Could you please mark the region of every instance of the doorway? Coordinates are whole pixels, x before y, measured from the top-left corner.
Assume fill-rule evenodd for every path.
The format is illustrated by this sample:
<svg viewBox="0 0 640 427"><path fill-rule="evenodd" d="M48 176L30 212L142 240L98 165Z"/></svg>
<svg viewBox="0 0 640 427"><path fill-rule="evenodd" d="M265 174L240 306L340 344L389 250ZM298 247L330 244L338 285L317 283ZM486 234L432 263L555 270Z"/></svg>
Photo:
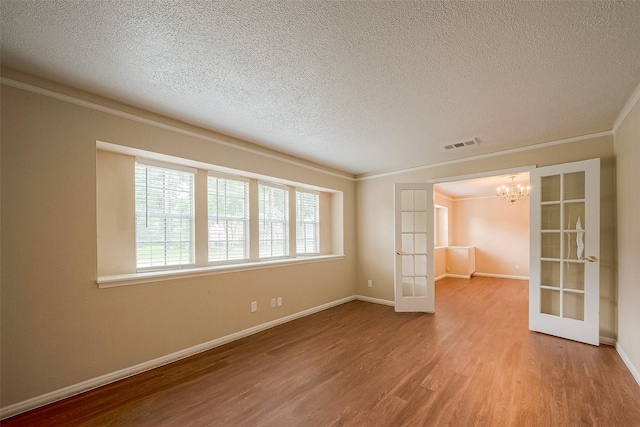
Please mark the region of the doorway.
<svg viewBox="0 0 640 427"><path fill-rule="evenodd" d="M458 207L452 221L453 242L469 242L484 235L483 245L489 242L505 249L508 254L516 252L515 243L531 249L529 281L529 326L531 330L595 345L599 345L599 313L600 159L595 159L530 169L534 189L529 206L519 214L511 211L499 219L499 212L506 212L501 208L490 208L487 213L477 206ZM497 199L503 198L512 206L529 199L528 191L522 196L521 184L514 190L516 175L510 175L509 191L502 195L497 185ZM489 173L480 176L442 179L441 183L457 183L449 187L469 186L470 182L482 182L483 177L493 175ZM445 188L449 185L436 182L429 182L428 191L435 195L427 209L433 211L435 203L442 204L437 198L437 190ZM511 225L514 218L517 224L530 231L515 240L505 241L504 236L512 237L518 234ZM501 273L486 273L474 271L469 274L503 277ZM482 260L480 268L491 269ZM464 225L468 225L470 231L463 233ZM484 197L480 196L469 200L479 200ZM519 270L520 265L516 264L514 269ZM465 215L471 218L468 224ZM505 171L511 174L519 171ZM428 258L435 258L435 253Z"/></svg>
<svg viewBox="0 0 640 427"><path fill-rule="evenodd" d="M446 277L470 278L471 275L528 280L529 274L530 219L529 215L530 205L526 190L529 185L529 168L511 169L469 176L460 176L434 181L434 204L436 208L434 230L436 237L434 252L434 276L436 280ZM513 202L497 197L498 187L509 186L513 183L515 188L519 185L523 188L523 197ZM442 221L447 221L446 238L440 237L444 234ZM438 245L438 240L447 243Z"/></svg>

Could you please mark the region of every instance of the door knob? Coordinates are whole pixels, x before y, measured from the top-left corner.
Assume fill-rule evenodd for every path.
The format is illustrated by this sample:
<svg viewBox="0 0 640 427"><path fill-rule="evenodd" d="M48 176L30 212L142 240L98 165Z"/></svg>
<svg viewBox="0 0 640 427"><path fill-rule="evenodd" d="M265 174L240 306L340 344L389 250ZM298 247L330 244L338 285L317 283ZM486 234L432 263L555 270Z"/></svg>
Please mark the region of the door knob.
<svg viewBox="0 0 640 427"><path fill-rule="evenodd" d="M404 251L397 251L397 255L404 255L407 253Z"/></svg>
<svg viewBox="0 0 640 427"><path fill-rule="evenodd" d="M597 258L594 256L588 256L586 257L581 257L580 260L585 260L589 262L593 262L597 261Z"/></svg>

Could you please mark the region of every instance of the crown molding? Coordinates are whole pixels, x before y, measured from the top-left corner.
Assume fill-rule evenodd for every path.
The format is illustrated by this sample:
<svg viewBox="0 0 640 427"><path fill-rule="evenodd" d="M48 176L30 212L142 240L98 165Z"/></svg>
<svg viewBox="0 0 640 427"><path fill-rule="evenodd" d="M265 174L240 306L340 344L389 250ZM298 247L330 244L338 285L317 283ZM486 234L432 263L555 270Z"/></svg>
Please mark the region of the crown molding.
<svg viewBox="0 0 640 427"><path fill-rule="evenodd" d="M334 172L298 161L274 154L266 153L262 151L223 140L222 138L218 138L164 123L160 121L146 118L114 108L105 106L100 104L27 83L1 76L0 77L0 84L20 89L97 111L176 133L191 137L196 138L256 155L286 163L343 179L351 181L355 180L355 176L345 173Z"/></svg>
<svg viewBox="0 0 640 427"><path fill-rule="evenodd" d="M635 106L640 100L640 83L636 88L620 113L616 119L613 126L612 132L615 134L620 126L627 116Z"/></svg>
<svg viewBox="0 0 640 427"><path fill-rule="evenodd" d="M469 161L495 157L515 153L527 151L589 139L613 135L629 113L640 100L640 83L615 121L612 130L557 140L484 154L425 165L385 172L353 176L346 173L334 172L280 156L232 143L216 137L206 135L143 117L79 98L2 76L0 76L0 84L9 86L28 91L105 113L177 133L211 142L253 154L287 163L339 178L351 181L359 181L380 178L455 164Z"/></svg>
<svg viewBox="0 0 640 427"><path fill-rule="evenodd" d="M495 157L515 153L527 151L584 140L613 135L613 131L603 131L601 132L568 138L531 145L517 148L509 149L458 159L409 168L375 174L356 176L355 180L359 181L379 178L412 172L461 163L469 161Z"/></svg>

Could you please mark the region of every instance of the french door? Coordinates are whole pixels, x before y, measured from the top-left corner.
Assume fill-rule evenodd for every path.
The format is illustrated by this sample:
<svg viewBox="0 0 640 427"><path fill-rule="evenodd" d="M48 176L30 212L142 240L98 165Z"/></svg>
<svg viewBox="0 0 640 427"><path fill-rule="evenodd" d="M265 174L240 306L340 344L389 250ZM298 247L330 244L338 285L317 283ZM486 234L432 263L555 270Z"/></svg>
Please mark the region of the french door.
<svg viewBox="0 0 640 427"><path fill-rule="evenodd" d="M599 345L599 311L600 163L599 159L585 161L540 168L531 171L531 205L529 329L536 331L594 345Z"/></svg>
<svg viewBox="0 0 640 427"><path fill-rule="evenodd" d="M434 312L435 306L434 302L433 255L434 238L433 233L433 184L425 183L416 183L412 184L395 184L395 280L395 312Z"/></svg>

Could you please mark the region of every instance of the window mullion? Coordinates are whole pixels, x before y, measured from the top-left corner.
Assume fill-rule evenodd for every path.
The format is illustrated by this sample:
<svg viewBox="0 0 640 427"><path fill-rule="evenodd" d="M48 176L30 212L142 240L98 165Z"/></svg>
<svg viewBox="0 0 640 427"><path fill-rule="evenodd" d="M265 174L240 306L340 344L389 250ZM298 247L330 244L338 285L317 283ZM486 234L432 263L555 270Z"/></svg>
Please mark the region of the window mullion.
<svg viewBox="0 0 640 427"><path fill-rule="evenodd" d="M297 220L298 222L297 213L297 206L296 202L297 198L297 192L295 188L291 188L289 195L288 206L289 204L289 218L293 219L287 224L288 230L288 239L289 255L291 258L295 258L297 254L297 246L296 242L297 236Z"/></svg>

